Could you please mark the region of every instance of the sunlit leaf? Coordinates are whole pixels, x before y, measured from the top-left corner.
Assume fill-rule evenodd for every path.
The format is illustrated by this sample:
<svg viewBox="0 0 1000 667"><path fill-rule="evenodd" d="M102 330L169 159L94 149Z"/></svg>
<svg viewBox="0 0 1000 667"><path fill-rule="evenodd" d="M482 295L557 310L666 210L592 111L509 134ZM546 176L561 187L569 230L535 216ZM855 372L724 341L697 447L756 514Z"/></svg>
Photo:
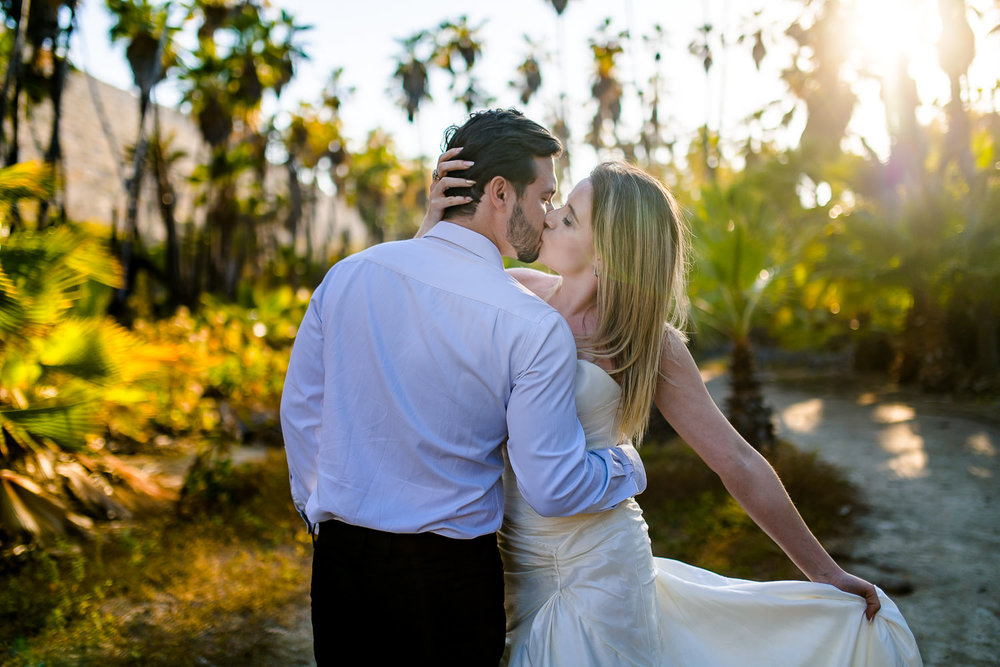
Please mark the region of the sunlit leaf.
<svg viewBox="0 0 1000 667"><path fill-rule="evenodd" d="M16 426L32 436L39 438L49 438L64 447L71 448L82 447L85 443L85 436L94 427L94 405L88 401L70 404L9 410L0 410L0 422Z"/></svg>
<svg viewBox="0 0 1000 667"><path fill-rule="evenodd" d="M16 164L0 170L0 202L5 204L23 199L45 199L51 196L53 189L52 167L37 161L30 161Z"/></svg>

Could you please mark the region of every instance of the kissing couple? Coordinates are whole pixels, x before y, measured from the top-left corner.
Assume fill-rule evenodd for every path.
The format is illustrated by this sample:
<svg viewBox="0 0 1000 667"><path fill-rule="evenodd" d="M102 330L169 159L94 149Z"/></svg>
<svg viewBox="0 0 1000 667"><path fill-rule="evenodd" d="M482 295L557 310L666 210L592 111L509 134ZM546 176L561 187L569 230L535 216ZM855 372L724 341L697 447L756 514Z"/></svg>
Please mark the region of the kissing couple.
<svg viewBox="0 0 1000 667"><path fill-rule="evenodd" d="M315 654L318 665L519 665L576 667L630 665L921 665L915 641L896 605L873 585L841 569L804 524L771 466L728 424L706 389L682 335L687 231L672 195L653 177L623 162L601 163L557 206L553 160L563 149L553 134L513 109L474 112L461 127L449 127L430 191L430 209L416 238L374 246L338 262L315 290L293 347L280 406L293 500L313 536L312 615ZM638 450L652 404L722 480L730 493L810 581L753 582L725 577L653 554L637 496L647 484ZM503 257L544 264L555 273L504 268Z"/></svg>

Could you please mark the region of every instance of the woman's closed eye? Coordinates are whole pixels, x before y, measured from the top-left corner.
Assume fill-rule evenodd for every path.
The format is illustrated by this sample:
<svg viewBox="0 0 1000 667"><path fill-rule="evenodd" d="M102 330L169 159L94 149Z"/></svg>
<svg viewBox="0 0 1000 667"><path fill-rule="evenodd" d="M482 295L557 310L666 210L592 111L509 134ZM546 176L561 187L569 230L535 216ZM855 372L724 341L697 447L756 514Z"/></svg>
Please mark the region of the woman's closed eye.
<svg viewBox="0 0 1000 667"><path fill-rule="evenodd" d="M563 217L562 221L567 227L572 226L572 222L569 216L564 216L566 217Z"/></svg>

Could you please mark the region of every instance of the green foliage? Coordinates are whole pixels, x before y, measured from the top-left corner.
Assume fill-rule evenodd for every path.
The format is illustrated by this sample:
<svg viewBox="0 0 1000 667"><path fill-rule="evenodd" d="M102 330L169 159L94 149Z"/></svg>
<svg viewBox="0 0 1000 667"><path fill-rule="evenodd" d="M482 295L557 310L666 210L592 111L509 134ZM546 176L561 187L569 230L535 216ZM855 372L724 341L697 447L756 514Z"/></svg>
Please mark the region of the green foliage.
<svg viewBox="0 0 1000 667"><path fill-rule="evenodd" d="M119 390L112 390L107 422L111 438L120 442L148 443L158 434L164 433L176 437L204 437L222 434L230 441L241 441L250 437L274 441L277 437L277 409L291 345L311 294L307 290L286 287L269 292L255 291L247 296L250 305L229 304L208 295L203 296L199 310L193 312L183 306L170 318L158 321L137 319L132 332L143 344L143 350L156 370Z"/></svg>
<svg viewBox="0 0 1000 667"><path fill-rule="evenodd" d="M117 18L109 33L112 42L126 41L126 53L136 86L141 89L143 96L148 96L150 90L167 76L171 70L180 64L176 46L170 36L178 29L168 25L168 4L155 4L147 0L106 0L107 9ZM159 51L160 57L159 69L157 69L156 57Z"/></svg>
<svg viewBox="0 0 1000 667"><path fill-rule="evenodd" d="M408 238L414 234L419 224L419 211L426 205L425 171L419 163L415 165L401 160L397 155L394 143L388 135L377 130L370 133L363 152L352 155L349 164L349 178L346 189L347 201L356 207L373 240L377 242L399 238Z"/></svg>
<svg viewBox="0 0 1000 667"><path fill-rule="evenodd" d="M106 388L126 376L126 354L135 342L126 330L94 310L101 300L96 294L119 286L119 269L99 238L78 227L66 224L43 230L22 228L7 234L0 247L0 487L0 549L5 552L29 539L47 539L71 530L89 530L92 517L122 516L136 506L137 499L125 491L115 492L109 482L128 471L107 459L91 445L98 430L98 413ZM0 171L0 199L11 204L26 196L44 197L51 181L46 169L31 165L21 165Z"/></svg>

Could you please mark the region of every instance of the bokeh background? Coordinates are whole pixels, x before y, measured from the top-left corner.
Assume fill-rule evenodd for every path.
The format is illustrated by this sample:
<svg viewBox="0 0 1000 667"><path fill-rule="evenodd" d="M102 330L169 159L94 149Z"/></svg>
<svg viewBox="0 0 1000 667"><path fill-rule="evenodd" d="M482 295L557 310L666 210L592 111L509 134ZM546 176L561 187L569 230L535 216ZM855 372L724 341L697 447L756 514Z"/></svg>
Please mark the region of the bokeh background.
<svg viewBox="0 0 1000 667"><path fill-rule="evenodd" d="M601 160L628 159L662 180L680 200L693 234L690 283L691 345L727 418L774 463L808 522L839 558L898 596L930 664L991 664L1000 649L1000 611L989 573L999 567L1000 523L995 512L1000 403L1000 3L995 0L804 0L668 2L649 0L509 0L503 3L271 0L0 0L0 431L0 661L16 664L309 664L308 581L310 542L288 499L277 411L289 350L312 290L332 263L373 243L410 237L419 226L443 131L477 108L515 106L554 131L568 148L557 166L563 194ZM726 494L704 465L658 420L642 452L653 481L642 499L656 551L732 575L765 578L801 576Z"/></svg>

